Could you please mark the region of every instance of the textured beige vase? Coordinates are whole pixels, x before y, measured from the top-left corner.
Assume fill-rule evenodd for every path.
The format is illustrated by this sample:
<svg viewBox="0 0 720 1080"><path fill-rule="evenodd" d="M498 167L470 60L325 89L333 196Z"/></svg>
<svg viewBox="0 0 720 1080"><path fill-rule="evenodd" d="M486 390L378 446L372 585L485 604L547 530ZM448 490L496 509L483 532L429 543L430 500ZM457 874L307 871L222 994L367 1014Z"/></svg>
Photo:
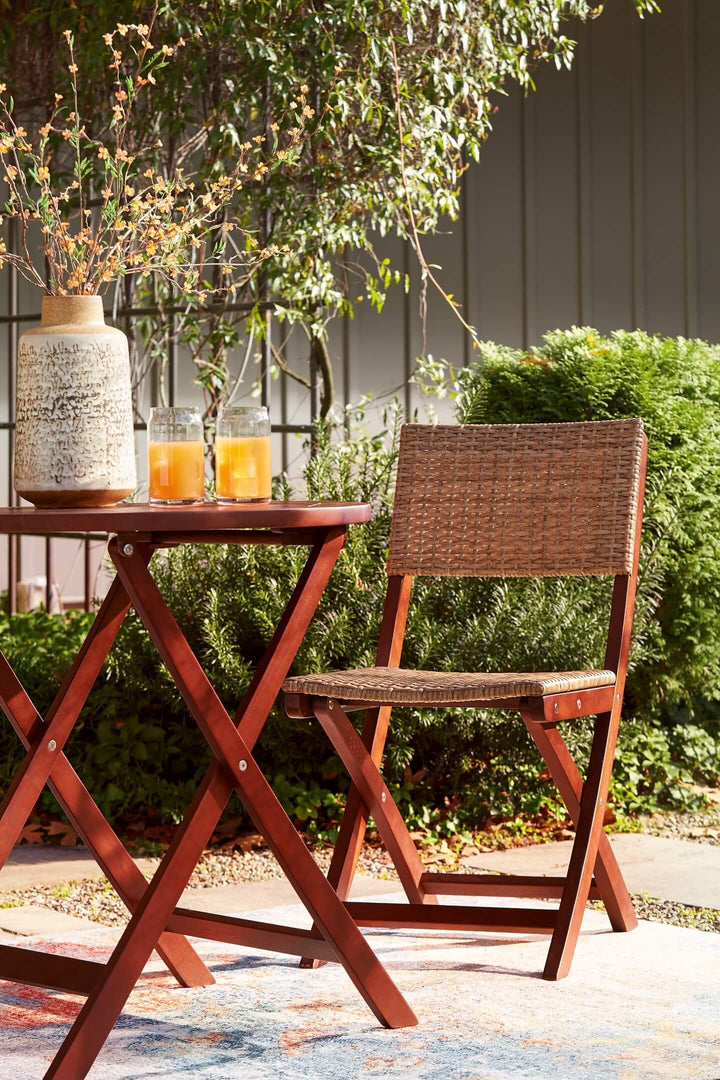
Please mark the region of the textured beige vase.
<svg viewBox="0 0 720 1080"><path fill-rule="evenodd" d="M133 419L127 337L118 329L105 325L101 298L96 296L47 297L43 300L41 325L23 334L19 344L17 374L14 485L17 494L40 507L80 507L113 505L134 491L136 484Z"/></svg>

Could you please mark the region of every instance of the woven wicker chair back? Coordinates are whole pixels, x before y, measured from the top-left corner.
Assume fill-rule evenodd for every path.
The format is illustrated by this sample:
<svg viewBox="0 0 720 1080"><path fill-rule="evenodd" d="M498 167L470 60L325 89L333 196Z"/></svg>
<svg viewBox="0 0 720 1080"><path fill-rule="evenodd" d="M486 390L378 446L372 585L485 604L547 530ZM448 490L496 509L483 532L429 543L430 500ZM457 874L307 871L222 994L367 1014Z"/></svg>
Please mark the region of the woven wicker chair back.
<svg viewBox="0 0 720 1080"><path fill-rule="evenodd" d="M630 574L632 568L639 499L643 432L641 419L596 422L516 425L406 425L402 428L388 566L389 574L473 576L545 576Z"/></svg>

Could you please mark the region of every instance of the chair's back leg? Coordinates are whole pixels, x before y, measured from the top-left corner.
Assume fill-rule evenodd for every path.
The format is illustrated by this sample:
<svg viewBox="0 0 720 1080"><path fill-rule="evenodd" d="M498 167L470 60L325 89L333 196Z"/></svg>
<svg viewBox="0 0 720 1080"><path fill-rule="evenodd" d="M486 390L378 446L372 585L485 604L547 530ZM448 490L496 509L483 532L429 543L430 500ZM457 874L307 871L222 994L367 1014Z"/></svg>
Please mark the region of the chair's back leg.
<svg viewBox="0 0 720 1080"><path fill-rule="evenodd" d="M538 723L531 713L523 713L522 717L542 757L576 827L578 826L580 814L580 802L583 785L580 773L558 729ZM594 869L594 875L614 931L629 931L637 927L637 918L621 872L607 836L601 831L599 840L598 853Z"/></svg>
<svg viewBox="0 0 720 1080"><path fill-rule="evenodd" d="M342 900L348 899L366 832L369 813L355 785L351 784L348 794L346 805L328 873L328 879ZM362 739L374 762L379 766L382 760L388 726L390 708L368 710L365 716L363 727Z"/></svg>
<svg viewBox="0 0 720 1080"><path fill-rule="evenodd" d="M610 846L602 830L621 712L630 648L641 545L642 521L647 459L647 440L643 434L638 479L639 499L635 524L631 572L617 574L614 581L608 637L605 658L605 668L616 673L615 694L611 712L600 714L596 721L586 781L582 788L579 818L564 891L544 972L546 979L558 979L568 975L594 871L598 861L601 878L605 872L604 860L597 860L598 851L603 837L603 857ZM628 899L620 897L620 905L627 910ZM607 895L618 899L612 887ZM622 911L616 911L614 915L622 917Z"/></svg>
<svg viewBox="0 0 720 1080"><path fill-rule="evenodd" d="M605 658L605 668L616 673L615 695L611 712L601 714L597 717L586 781L582 788L579 818L565 886L544 971L544 979L560 979L569 971L594 871L598 861L601 878L605 872L604 861L609 844L602 831L604 815L618 732L630 647L641 544L642 520L647 458L647 440L643 434L639 465L638 486L639 498L634 530L631 573L616 574L613 589L609 630ZM602 836L603 840L602 860L597 859ZM614 890L610 888L608 896L617 898ZM626 909L629 897L619 905Z"/></svg>

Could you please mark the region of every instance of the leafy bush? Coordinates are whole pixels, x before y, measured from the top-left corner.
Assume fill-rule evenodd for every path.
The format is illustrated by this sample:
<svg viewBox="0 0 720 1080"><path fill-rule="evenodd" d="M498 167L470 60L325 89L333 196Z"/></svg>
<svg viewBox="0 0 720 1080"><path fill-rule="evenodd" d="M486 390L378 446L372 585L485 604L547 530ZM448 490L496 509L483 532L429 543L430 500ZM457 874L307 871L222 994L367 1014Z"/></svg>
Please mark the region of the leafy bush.
<svg viewBox="0 0 720 1080"><path fill-rule="evenodd" d="M480 361L460 373L459 420L468 423L509 423L598 420L635 416L643 417L648 436L648 490L640 586L641 607L635 622L634 668L628 682L640 710L656 712L697 699L720 697L720 528L720 350L701 341L654 337L641 332L619 331L605 338L587 327L546 334L543 346L529 354L492 345L483 347Z"/></svg>
<svg viewBox="0 0 720 1080"><path fill-rule="evenodd" d="M114 668L110 665L98 679L69 743L69 755L106 815L112 818L124 812L149 806L162 807L164 816L175 819L192 797L199 769L188 771L188 763L197 761L197 736L186 723L166 722L178 711L175 701L166 712L156 693L156 684L165 672L154 657L146 667L132 640L140 636L147 648L147 635L134 616L128 619L113 657ZM74 611L49 617L43 609L22 615L0 614L0 645L41 715L46 713L92 622L93 615ZM0 730L0 787L6 788L20 759L19 742L6 723ZM45 791L39 805L44 809L55 808L53 798Z"/></svg>
<svg viewBox="0 0 720 1080"><path fill-rule="evenodd" d="M621 333L605 339L586 329L548 335L542 349L530 356L489 345L459 380L459 414L466 422L587 419L642 415L649 430L651 451L642 565L627 701L612 791L618 813L692 804L691 782L720 776L720 744L716 727L720 632L711 618L718 589L714 519L720 476L717 409L720 379L718 353L704 344ZM602 664L610 599L610 581L575 578L534 580L416 579L402 663L441 670L517 670ZM73 759L106 812L116 815L150 805L168 821L179 817L207 763L206 748L137 618L129 616L74 736ZM404 709L393 712L386 771L413 824L443 836L468 830L493 817L554 815L556 794L519 719L515 714ZM353 528L293 668L300 672L372 664L386 583L385 560L390 525L400 412L395 405L385 410L382 430L371 433L357 417L352 441L339 441L330 429L323 430L305 476L308 497L371 501L375 512L369 525ZM152 568L165 597L229 709L239 701L302 569L304 548L187 547L156 554ZM316 722L288 719L279 700L261 738L257 754L288 811L312 832L331 838L348 782ZM0 622L2 646L36 695L38 707L46 708L88 624L88 616L34 614ZM581 762L588 752L590 724L565 724L564 735ZM17 754L7 738L3 781Z"/></svg>

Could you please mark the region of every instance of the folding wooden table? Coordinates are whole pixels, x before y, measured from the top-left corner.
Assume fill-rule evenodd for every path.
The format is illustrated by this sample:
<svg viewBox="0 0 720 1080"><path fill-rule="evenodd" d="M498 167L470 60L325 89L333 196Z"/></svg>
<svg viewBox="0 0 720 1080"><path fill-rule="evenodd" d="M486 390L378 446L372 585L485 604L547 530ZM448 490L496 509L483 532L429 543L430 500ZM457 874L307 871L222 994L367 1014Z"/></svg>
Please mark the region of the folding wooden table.
<svg viewBox="0 0 720 1080"><path fill-rule="evenodd" d="M222 507L214 504L168 508L134 504L105 509L0 509L0 534L32 534L102 532L114 534L108 549L118 572L88 634L46 717L40 716L4 656L0 652L0 705L28 752L0 806L0 867L5 863L46 783L133 916L107 964L0 945L0 978L88 996L86 1002L44 1077L77 1080L87 1075L154 948L181 986L206 986L215 980L184 934L340 963L377 1018L387 1027L413 1026L417 1019L310 854L252 756L252 750L310 622L341 549L348 524L367 521L371 508L357 503L291 502ZM131 604L136 610L215 756L150 885L145 880L62 751ZM184 543L306 545L311 548L303 572L233 720L222 705L152 578L148 565L154 550ZM178 908L177 903L234 789L316 924L316 932Z"/></svg>

